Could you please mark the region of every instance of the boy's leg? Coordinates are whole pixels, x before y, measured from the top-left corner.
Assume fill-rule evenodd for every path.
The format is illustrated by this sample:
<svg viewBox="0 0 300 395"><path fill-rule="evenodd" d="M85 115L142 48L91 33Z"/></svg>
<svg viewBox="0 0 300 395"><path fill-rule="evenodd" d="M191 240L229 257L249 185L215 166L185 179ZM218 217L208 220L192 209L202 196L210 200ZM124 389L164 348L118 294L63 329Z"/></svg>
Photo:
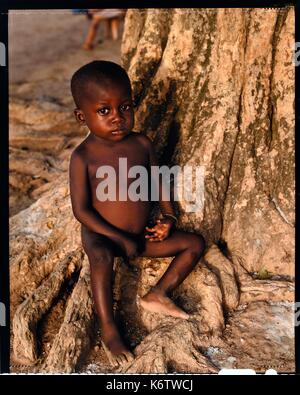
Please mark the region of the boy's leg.
<svg viewBox="0 0 300 395"><path fill-rule="evenodd" d="M112 289L114 256L118 256L119 252L117 246L107 238L92 231L83 226L81 229L82 243L83 247L89 259L91 275L91 286L96 308L100 321L102 339L111 354L110 357L112 364L117 365L132 359L133 357L122 341L115 323L113 312L113 304Z"/></svg>
<svg viewBox="0 0 300 395"><path fill-rule="evenodd" d="M160 242L150 242L148 239L145 244L145 248L141 256L154 257L164 257L175 256L175 257L166 271L154 288L151 289L141 300L141 305L148 310L187 319L188 315L171 301L167 295L175 289L188 275L193 269L203 254L205 247L205 242L202 236L191 233L180 231L174 231L168 238Z"/></svg>

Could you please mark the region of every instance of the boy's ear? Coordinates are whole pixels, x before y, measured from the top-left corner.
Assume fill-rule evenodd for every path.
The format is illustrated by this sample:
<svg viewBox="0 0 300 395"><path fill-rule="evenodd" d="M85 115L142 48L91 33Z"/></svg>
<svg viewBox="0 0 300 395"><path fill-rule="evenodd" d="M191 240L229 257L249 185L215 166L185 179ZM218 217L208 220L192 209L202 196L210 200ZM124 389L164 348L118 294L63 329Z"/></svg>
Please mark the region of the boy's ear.
<svg viewBox="0 0 300 395"><path fill-rule="evenodd" d="M85 123L84 115L83 114L81 110L77 108L74 110L74 114L77 121L80 125L84 125Z"/></svg>

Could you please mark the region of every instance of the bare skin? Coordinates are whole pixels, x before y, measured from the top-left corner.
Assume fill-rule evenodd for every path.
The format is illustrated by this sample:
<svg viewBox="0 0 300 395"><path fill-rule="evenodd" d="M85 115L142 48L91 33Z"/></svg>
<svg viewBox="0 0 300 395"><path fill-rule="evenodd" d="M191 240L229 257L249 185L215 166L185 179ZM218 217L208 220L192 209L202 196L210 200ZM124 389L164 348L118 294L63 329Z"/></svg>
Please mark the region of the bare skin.
<svg viewBox="0 0 300 395"><path fill-rule="evenodd" d="M96 195L96 188L100 181L95 175L99 166L110 165L118 172L119 158L127 157L128 167L139 165L148 168L158 164L151 141L144 135L132 132L133 122L133 110L130 92L122 86L107 82L104 86L93 85L88 88L90 93L80 104L80 108L75 109L75 115L79 123L87 125L92 133L73 151L70 164L70 187L72 204L74 215L82 223L82 244L90 262L92 290L96 308L100 321L102 338L111 363L115 366L132 360L133 356L122 340L114 320L113 311L112 285L113 263L115 257L120 256L132 258L136 256L151 257L174 257L169 267L153 289L140 299L141 307L151 312L172 316L177 318L188 319L189 315L173 303L169 296L172 292L188 275L198 262L204 251L205 243L202 236L174 229L174 220L166 217L157 221L154 226L148 227L148 219L151 206L151 201L119 201L121 200L100 202ZM171 202L160 200L161 213L175 215ZM128 177L128 186L136 179ZM161 191L164 186L160 184L156 186ZM117 191L119 186L117 178Z"/></svg>
<svg viewBox="0 0 300 395"><path fill-rule="evenodd" d="M144 296L139 302L142 307L150 312L173 316L174 318L188 319L189 315L173 303L171 299L164 295L164 293L160 292L154 288L151 292Z"/></svg>

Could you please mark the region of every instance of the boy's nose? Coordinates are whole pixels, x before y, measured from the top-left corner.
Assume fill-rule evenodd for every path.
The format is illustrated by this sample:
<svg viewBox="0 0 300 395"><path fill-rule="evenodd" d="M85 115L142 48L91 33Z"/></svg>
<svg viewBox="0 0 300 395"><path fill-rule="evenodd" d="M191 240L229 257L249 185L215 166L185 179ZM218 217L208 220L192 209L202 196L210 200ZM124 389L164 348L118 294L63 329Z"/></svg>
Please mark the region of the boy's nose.
<svg viewBox="0 0 300 395"><path fill-rule="evenodd" d="M124 119L121 113L117 112L113 115L112 122L112 123L117 124L121 122L123 122Z"/></svg>

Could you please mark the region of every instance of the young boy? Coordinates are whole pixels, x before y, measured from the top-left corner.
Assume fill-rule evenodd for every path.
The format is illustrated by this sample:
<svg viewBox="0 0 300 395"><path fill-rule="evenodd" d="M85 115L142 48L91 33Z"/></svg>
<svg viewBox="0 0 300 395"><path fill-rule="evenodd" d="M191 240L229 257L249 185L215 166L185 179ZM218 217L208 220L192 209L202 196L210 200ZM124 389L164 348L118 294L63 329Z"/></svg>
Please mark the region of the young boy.
<svg viewBox="0 0 300 395"><path fill-rule="evenodd" d="M196 265L203 253L206 244L202 236L175 229L176 218L171 202L162 198L164 186L160 178L156 186L159 190L159 206L163 218L152 227L147 227L151 205L150 199L124 199L121 195L136 179L126 175L126 181L120 179L119 158L127 158L127 167L140 166L150 171L151 166L159 166L150 138L140 133L133 132L134 115L130 80L125 70L115 63L106 61L93 61L75 72L71 81L71 90L76 106L74 113L79 124L88 126L90 133L72 154L70 164L70 188L73 214L82 225L82 244L90 262L92 292L100 322L102 339L110 360L114 366L132 360L133 356L122 341L114 319L112 293L112 274L114 257L120 256L132 258L136 256L147 257L175 257L155 287L140 299L140 306L150 311L188 320L189 315L173 303L168 296L188 275ZM104 166L110 166L116 173L116 190L120 192L112 199L101 199L97 186L106 177L99 177L99 171Z"/></svg>

